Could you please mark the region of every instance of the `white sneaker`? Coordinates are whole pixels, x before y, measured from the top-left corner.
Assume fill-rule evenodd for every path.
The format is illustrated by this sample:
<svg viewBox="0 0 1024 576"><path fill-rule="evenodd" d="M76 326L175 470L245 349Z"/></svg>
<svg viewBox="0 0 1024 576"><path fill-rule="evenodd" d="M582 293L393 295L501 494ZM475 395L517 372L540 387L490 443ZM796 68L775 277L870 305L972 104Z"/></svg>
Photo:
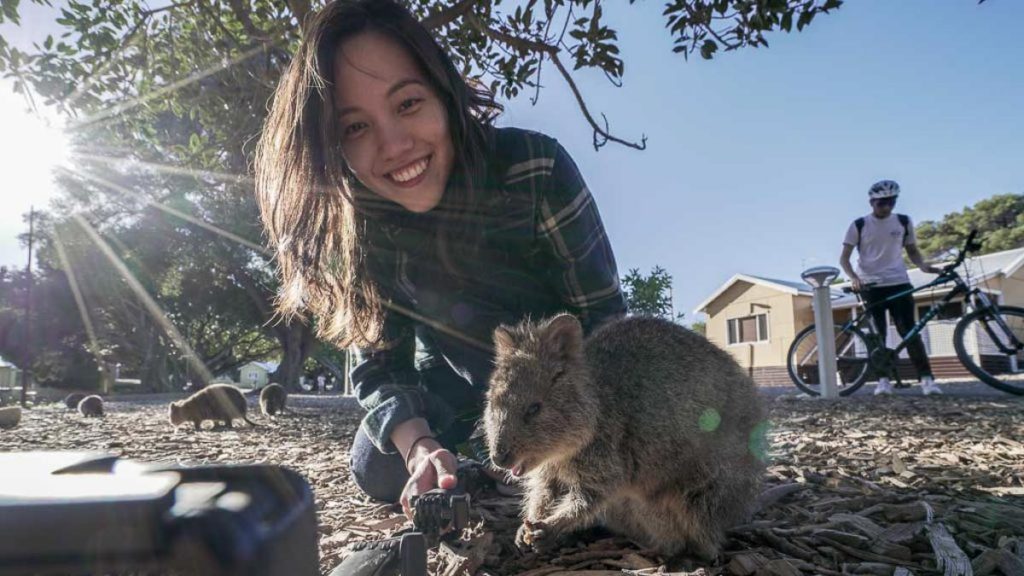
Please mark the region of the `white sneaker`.
<svg viewBox="0 0 1024 576"><path fill-rule="evenodd" d="M935 383L933 379L927 378L923 380L921 385L922 389L922 392L925 396L934 394L941 395L943 394L943 390Z"/></svg>
<svg viewBox="0 0 1024 576"><path fill-rule="evenodd" d="M892 395L894 390L893 391L893 386L890 380L886 378L880 378L876 386L874 391L874 395Z"/></svg>

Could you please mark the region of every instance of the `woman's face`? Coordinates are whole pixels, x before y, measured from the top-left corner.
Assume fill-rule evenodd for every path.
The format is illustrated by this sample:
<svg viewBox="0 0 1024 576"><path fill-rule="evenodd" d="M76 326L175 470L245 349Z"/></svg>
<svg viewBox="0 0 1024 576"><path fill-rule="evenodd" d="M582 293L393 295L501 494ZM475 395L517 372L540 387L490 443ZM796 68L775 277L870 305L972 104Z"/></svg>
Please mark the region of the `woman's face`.
<svg viewBox="0 0 1024 576"><path fill-rule="evenodd" d="M445 107L410 54L397 42L379 33L367 32L351 38L339 46L335 66L335 104L342 136L342 151L345 162L358 180L370 190L414 212L426 212L437 206L442 197L453 166L453 151Z"/></svg>

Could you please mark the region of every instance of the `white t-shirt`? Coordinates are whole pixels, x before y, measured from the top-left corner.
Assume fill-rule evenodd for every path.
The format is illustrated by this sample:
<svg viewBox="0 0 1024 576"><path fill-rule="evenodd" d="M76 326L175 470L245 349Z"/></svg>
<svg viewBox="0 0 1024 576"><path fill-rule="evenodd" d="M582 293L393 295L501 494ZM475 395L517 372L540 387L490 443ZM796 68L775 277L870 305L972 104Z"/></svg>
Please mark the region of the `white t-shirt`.
<svg viewBox="0 0 1024 576"><path fill-rule="evenodd" d="M844 243L858 248L857 274L863 282L880 286L888 286L909 283L909 277L903 259L903 247L916 244L913 222L908 219L906 231L894 212L888 218L880 219L871 214L864 217L864 226L860 233L860 240L858 245L858 233L855 222L851 223L846 233Z"/></svg>

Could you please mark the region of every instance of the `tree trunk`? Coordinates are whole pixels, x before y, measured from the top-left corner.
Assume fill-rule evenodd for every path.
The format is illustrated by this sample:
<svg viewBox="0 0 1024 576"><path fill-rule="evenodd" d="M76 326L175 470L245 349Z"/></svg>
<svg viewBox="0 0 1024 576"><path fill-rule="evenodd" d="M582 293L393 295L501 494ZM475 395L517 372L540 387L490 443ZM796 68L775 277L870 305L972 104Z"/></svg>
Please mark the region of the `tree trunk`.
<svg viewBox="0 0 1024 576"><path fill-rule="evenodd" d="M161 392L170 390L171 386L168 371L168 350L166 344L159 335L156 327L151 325L147 331L147 340L144 355L139 370L138 376L144 388L151 391Z"/></svg>
<svg viewBox="0 0 1024 576"><path fill-rule="evenodd" d="M317 341L310 328L296 318L286 323L279 324L274 330L282 349L282 362L271 376L271 380L293 391L301 391L299 384L299 379L302 374L303 364L315 348Z"/></svg>

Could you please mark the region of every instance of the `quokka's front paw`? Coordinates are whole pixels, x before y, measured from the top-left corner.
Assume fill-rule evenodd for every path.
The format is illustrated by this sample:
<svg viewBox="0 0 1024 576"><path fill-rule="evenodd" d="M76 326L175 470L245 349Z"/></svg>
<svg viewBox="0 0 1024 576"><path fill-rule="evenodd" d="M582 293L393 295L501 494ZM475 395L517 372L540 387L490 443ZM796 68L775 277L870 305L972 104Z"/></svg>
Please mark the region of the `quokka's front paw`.
<svg viewBox="0 0 1024 576"><path fill-rule="evenodd" d="M556 548L559 542L559 537L542 522L536 522L524 521L517 531L515 541L518 548L524 551L533 551L541 553L548 552Z"/></svg>

